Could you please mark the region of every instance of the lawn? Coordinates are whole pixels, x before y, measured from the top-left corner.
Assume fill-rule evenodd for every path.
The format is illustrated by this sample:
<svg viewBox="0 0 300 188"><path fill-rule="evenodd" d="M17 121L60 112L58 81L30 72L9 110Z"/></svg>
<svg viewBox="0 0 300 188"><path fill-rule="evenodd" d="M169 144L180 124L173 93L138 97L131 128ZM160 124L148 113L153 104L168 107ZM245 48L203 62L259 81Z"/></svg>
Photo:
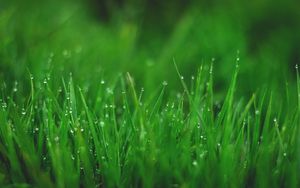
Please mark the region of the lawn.
<svg viewBox="0 0 300 188"><path fill-rule="evenodd" d="M300 55L300 16L299 3L286 1L267 2L253 1L246 4L236 0L226 2L173 0L175 2L114 0L39 1L1 0L0 6L0 187L300 187L300 167L300 80L298 66Z"/></svg>

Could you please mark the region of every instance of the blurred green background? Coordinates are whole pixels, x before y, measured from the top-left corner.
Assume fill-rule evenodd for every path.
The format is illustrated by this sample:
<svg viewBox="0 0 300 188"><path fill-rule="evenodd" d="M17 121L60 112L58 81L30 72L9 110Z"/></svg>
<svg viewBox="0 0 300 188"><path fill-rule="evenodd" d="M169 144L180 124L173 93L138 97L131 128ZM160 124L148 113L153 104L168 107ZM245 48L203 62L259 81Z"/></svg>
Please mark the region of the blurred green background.
<svg viewBox="0 0 300 188"><path fill-rule="evenodd" d="M287 80L292 87L295 82L295 66L300 60L300 1L278 0L274 1L254 0L250 1L228 0L224 1L208 0L172 0L167 1L151 0L52 0L45 1L35 0L20 1L11 0L0 0L0 77L8 86L13 84L15 80L20 82L24 81L23 87L28 87L29 72L42 81L49 74L53 76L54 83L60 83L61 77L72 72L74 79L78 84L87 85L99 82L101 78L111 79L123 72L130 72L139 86L151 90L157 88L164 80L168 81L170 87L175 90L179 90L179 82L173 62L174 57L180 70L188 81L196 72L202 63L210 63L214 58L215 90L221 93L227 88L236 62L237 54L240 58L239 94L249 95L258 88L267 86L283 91Z"/></svg>

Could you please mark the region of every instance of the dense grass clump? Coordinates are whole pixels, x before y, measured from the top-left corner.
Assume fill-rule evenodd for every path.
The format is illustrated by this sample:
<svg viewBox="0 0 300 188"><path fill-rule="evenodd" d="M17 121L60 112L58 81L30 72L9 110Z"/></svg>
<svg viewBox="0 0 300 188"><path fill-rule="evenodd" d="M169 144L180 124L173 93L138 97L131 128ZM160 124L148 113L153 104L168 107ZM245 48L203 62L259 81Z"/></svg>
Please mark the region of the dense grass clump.
<svg viewBox="0 0 300 188"><path fill-rule="evenodd" d="M0 113L0 186L20 187L164 187L299 187L299 159L300 85L298 80L298 99L294 99L288 88L285 95L267 90L258 90L249 99L235 97L238 79L238 65L234 73L226 96L217 101L214 96L213 67L202 64L196 77L184 78L175 66L179 76L175 76L182 85L182 92L171 94L168 90L167 81L161 84L156 92L137 87L131 74L121 74L110 80L106 80L99 76L99 82L86 87L79 86L72 76L62 79L60 83L54 83L56 75L50 75L39 81L31 75L29 81L31 90L20 92L18 83L11 89L3 87L2 91ZM289 102L298 100L298 103Z"/></svg>

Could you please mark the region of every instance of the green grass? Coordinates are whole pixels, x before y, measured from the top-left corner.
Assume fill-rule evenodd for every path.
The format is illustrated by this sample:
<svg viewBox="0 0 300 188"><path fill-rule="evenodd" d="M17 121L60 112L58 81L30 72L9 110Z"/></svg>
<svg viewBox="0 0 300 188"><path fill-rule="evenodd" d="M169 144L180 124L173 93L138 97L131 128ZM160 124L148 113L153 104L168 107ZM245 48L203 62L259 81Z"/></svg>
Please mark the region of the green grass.
<svg viewBox="0 0 300 188"><path fill-rule="evenodd" d="M237 87L239 66L237 66L226 96L219 102L214 101L213 80L213 66L204 65L200 67L196 77L183 78L176 65L174 69L178 71L177 82L181 82L182 90L175 95L169 94L166 81L157 87L157 92L147 91L135 86L133 74L121 74L114 80L101 79L91 87L81 88L71 76L62 79L60 83L53 83L51 75L43 80L37 80L31 75L28 80L32 88L26 95L18 91L18 84L11 90L3 88L2 92L0 116L0 182L1 186L27 187L174 187L299 187L299 136L300 97L297 103L287 103L287 99L279 100L271 90L255 92L249 99L234 97ZM300 96L300 85L298 76L298 96Z"/></svg>
<svg viewBox="0 0 300 188"><path fill-rule="evenodd" d="M94 0L51 0L47 1L27 0L11 0L0 2L0 187L197 187L300 187L300 129L300 77L296 65L299 61L299 24L300 18L299 3L282 0L269 2L253 1L246 4L237 0L222 2L189 0L183 7L181 0L174 0L170 3L158 0L153 12L152 0L100 0L106 9L106 16L96 17L100 8Z"/></svg>

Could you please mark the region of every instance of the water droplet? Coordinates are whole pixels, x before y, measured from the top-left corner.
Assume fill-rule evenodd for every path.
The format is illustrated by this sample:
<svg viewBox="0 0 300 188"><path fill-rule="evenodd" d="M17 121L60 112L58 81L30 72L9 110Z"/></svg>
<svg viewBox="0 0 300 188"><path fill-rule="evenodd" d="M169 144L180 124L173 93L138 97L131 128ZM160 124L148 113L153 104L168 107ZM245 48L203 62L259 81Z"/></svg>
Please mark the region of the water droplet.
<svg viewBox="0 0 300 188"><path fill-rule="evenodd" d="M106 88L106 92L109 94L113 94L113 90L110 88Z"/></svg>
<svg viewBox="0 0 300 188"><path fill-rule="evenodd" d="M105 124L103 121L100 121L100 127L102 127L103 128Z"/></svg>
<svg viewBox="0 0 300 188"><path fill-rule="evenodd" d="M55 142L58 142L59 141L59 137L57 135L54 139Z"/></svg>
<svg viewBox="0 0 300 188"><path fill-rule="evenodd" d="M167 86L168 85L167 81L163 81L162 85L163 83L163 86Z"/></svg>
<svg viewBox="0 0 300 188"><path fill-rule="evenodd" d="M194 166L197 166L198 164L196 160L192 162L193 167Z"/></svg>
<svg viewBox="0 0 300 188"><path fill-rule="evenodd" d="M17 85L18 87L18 82L16 80L14 84L13 92L17 92L18 90Z"/></svg>
<svg viewBox="0 0 300 188"><path fill-rule="evenodd" d="M213 72L213 65L211 65L209 72L209 74L212 74Z"/></svg>
<svg viewBox="0 0 300 188"><path fill-rule="evenodd" d="M22 115L26 115L26 112L24 108L22 108L22 112L21 113Z"/></svg>
<svg viewBox="0 0 300 188"><path fill-rule="evenodd" d="M179 78L182 80L184 80L184 77L182 76Z"/></svg>
<svg viewBox="0 0 300 188"><path fill-rule="evenodd" d="M102 85L106 84L105 83L104 79L103 81L102 79L100 83L102 84L100 85Z"/></svg>
<svg viewBox="0 0 300 188"><path fill-rule="evenodd" d="M70 58L71 56L71 52L70 51L65 49L62 53L62 55L66 58Z"/></svg>
<svg viewBox="0 0 300 188"><path fill-rule="evenodd" d="M260 111L258 110L256 110L255 113L257 115L259 115Z"/></svg>

